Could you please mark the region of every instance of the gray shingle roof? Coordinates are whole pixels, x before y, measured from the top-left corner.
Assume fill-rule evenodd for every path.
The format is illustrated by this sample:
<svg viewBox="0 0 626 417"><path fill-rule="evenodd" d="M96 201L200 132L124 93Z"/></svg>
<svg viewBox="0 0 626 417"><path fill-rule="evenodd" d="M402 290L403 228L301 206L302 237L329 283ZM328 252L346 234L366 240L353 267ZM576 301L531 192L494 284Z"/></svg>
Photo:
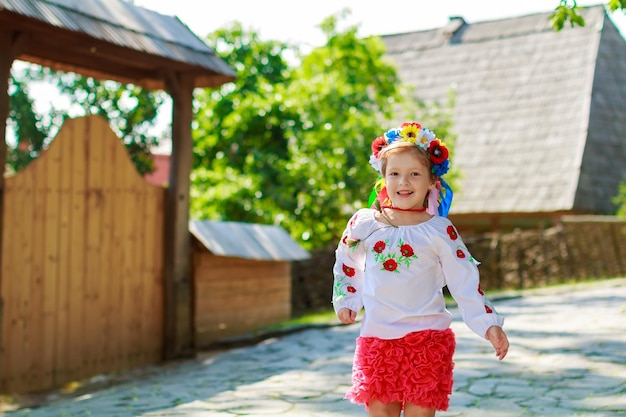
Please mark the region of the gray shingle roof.
<svg viewBox="0 0 626 417"><path fill-rule="evenodd" d="M62 30L72 32L78 35L87 35L93 39L170 60L175 63L185 64L184 68L188 71L190 66L232 79L236 73L222 60L216 56L214 50L197 37L187 26L176 17L163 15L122 0L0 0L0 14L8 14L12 16L2 25L9 25L16 17L32 19ZM135 62L139 69L150 70L155 62ZM201 74L198 87L217 83L204 80ZM35 39L40 43L46 42L47 38ZM117 65L125 65L122 61ZM53 38L47 41L54 42Z"/></svg>
<svg viewBox="0 0 626 417"><path fill-rule="evenodd" d="M277 226L254 224L239 222L199 220L191 220L189 227L190 232L212 253L218 256L235 257L249 259L275 261L292 261L308 259L311 255L299 246L297 242L283 229Z"/></svg>
<svg viewBox="0 0 626 417"><path fill-rule="evenodd" d="M550 12L507 19L468 24L462 21L451 21L452 30L440 29L382 36L390 58L397 64L401 79L416 87L416 95L427 102L446 103L451 89L455 90L454 130L458 135L456 148L451 161L463 174L450 214L488 213L575 212L611 213L614 209L610 199L616 194L618 184L626 174L626 118L621 117L626 99L626 43L606 14L602 5L583 9L586 27L567 26L560 32L554 32L549 21Z"/></svg>

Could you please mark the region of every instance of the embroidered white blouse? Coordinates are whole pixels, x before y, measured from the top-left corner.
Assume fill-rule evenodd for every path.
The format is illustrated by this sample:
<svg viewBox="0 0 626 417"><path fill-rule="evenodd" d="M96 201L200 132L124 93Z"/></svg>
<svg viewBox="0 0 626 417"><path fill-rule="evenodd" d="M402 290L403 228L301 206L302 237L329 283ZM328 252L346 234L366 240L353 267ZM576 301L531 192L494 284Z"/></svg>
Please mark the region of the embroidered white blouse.
<svg viewBox="0 0 626 417"><path fill-rule="evenodd" d="M364 308L360 336L387 339L400 338L409 333L428 329L445 330L451 325L452 315L446 308L442 288L446 285L459 307L462 318L468 327L481 337L485 337L487 329L493 325L502 326L504 318L498 314L485 297L479 283L478 262L473 259L454 226L447 218L436 216L425 222L415 225L394 227L376 220L373 209L361 209L355 213L348 223L337 248L334 268L333 306L336 312L345 307L357 312Z"/></svg>

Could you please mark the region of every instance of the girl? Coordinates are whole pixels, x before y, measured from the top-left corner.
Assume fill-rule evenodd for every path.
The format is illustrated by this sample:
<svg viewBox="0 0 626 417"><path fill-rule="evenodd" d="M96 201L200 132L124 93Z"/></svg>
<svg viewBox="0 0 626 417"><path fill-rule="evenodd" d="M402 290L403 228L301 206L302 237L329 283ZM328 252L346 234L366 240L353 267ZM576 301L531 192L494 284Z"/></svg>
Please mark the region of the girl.
<svg viewBox="0 0 626 417"><path fill-rule="evenodd" d="M350 219L337 249L334 269L333 305L339 319L344 324L355 323L358 312L363 308L364 312L354 357L351 388L345 397L355 403L364 404L370 416L400 416L403 409L405 417L435 416L436 410L447 410L453 382L452 375L455 338L450 326L452 319L446 308L442 288L446 285L459 306L464 321L471 330L490 341L500 361L507 355L509 342L502 328L503 319L486 300L479 284L478 262L473 259L453 225L446 217L451 199L451 190L440 177L449 170L448 149L433 133L414 122L407 122L373 141L370 163L383 175L377 184L373 208L359 210Z"/></svg>

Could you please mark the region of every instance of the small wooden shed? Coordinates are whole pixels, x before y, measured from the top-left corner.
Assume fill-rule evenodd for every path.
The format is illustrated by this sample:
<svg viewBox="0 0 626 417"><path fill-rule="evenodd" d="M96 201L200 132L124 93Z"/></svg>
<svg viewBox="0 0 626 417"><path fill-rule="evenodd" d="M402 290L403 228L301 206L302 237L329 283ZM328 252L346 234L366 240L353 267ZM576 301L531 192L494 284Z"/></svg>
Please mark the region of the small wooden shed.
<svg viewBox="0 0 626 417"><path fill-rule="evenodd" d="M194 298L194 324L196 349L206 348L219 341L239 337L264 327L284 321L291 317L291 262L310 258L310 254L299 246L284 229L276 226L233 222L224 222L201 220L190 221L192 239Z"/></svg>

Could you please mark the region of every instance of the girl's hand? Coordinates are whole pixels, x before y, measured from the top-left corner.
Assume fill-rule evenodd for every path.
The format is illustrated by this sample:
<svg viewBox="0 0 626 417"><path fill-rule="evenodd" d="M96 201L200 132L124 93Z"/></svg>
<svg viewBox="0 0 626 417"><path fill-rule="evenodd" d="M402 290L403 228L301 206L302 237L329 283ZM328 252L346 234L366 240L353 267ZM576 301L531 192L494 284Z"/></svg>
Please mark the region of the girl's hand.
<svg viewBox="0 0 626 417"><path fill-rule="evenodd" d="M496 352L496 355L500 361L505 357L508 351L509 347L509 342L507 337L505 333L500 326L492 326L488 328L486 334L486 338L490 341Z"/></svg>
<svg viewBox="0 0 626 417"><path fill-rule="evenodd" d="M341 323L346 324L350 324L355 323L357 314L356 312L351 310L347 308L341 308L337 314L337 316Z"/></svg>

